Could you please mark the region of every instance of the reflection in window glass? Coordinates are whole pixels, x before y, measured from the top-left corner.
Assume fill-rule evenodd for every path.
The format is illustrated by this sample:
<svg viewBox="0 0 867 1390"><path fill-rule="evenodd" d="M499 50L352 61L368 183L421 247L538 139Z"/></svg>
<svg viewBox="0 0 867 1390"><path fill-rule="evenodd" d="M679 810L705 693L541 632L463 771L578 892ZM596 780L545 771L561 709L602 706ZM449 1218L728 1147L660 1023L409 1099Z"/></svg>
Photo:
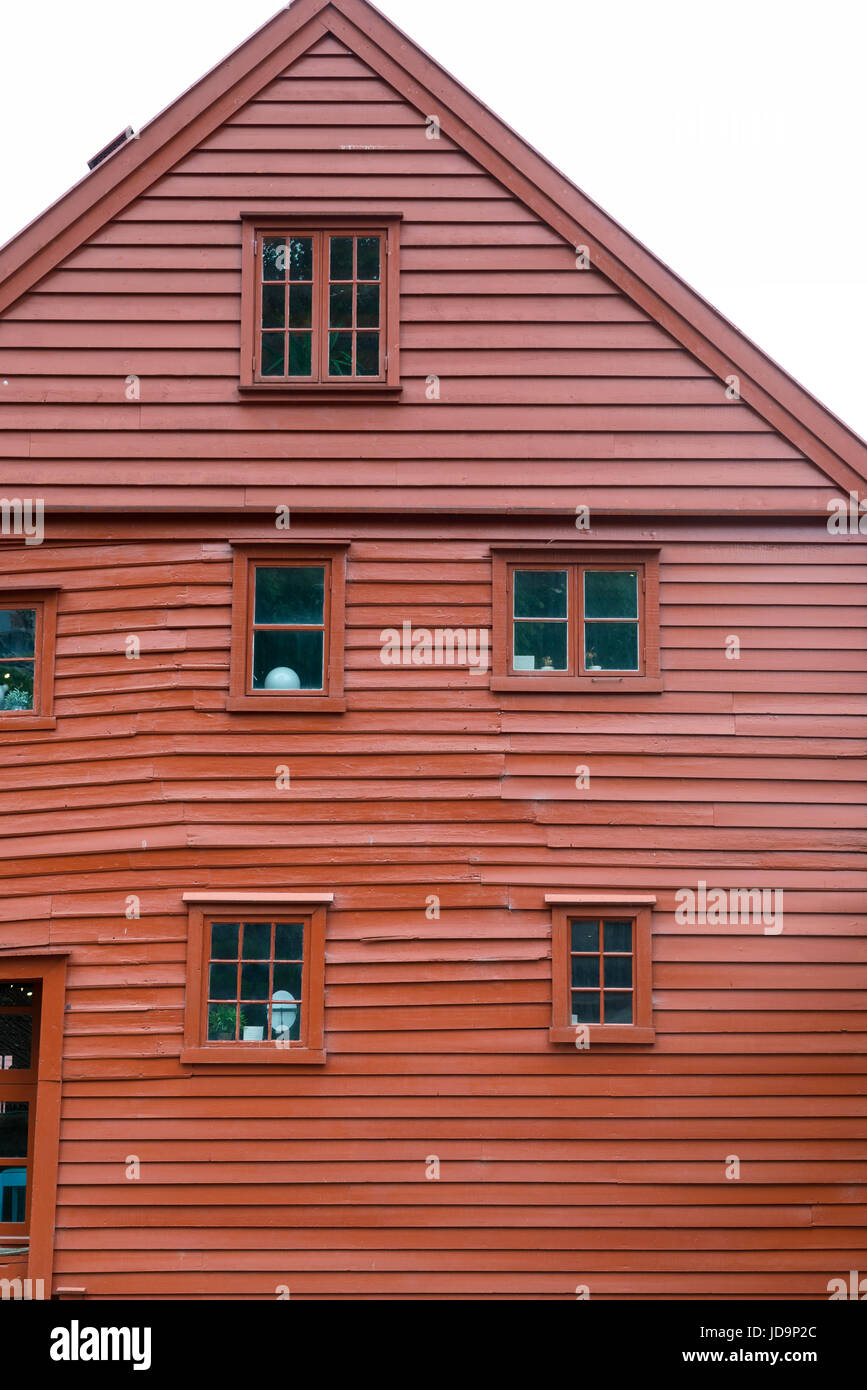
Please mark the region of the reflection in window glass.
<svg viewBox="0 0 867 1390"><path fill-rule="evenodd" d="M210 958L208 965L207 1035L209 1042L294 1042L302 1037L304 923L247 922L241 925L235 924L211 923ZM225 957L231 948L236 957L228 962Z"/></svg>

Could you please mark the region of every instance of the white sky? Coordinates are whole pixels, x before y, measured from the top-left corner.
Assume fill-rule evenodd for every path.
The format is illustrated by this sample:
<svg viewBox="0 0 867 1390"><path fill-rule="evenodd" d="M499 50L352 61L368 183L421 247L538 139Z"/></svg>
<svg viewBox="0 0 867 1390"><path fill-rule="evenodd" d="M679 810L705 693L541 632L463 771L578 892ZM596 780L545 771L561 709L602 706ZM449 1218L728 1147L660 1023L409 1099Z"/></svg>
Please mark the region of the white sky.
<svg viewBox="0 0 867 1390"><path fill-rule="evenodd" d="M867 208L867 80L867 5L858 0L725 0L607 0L591 7L580 0L379 0L379 8L855 430L867 436L865 212ZM0 245L86 173L86 160L126 126L141 127L277 11L277 0L144 0L44 0L28 5L4 0L0 36L3 74L0 89Z"/></svg>

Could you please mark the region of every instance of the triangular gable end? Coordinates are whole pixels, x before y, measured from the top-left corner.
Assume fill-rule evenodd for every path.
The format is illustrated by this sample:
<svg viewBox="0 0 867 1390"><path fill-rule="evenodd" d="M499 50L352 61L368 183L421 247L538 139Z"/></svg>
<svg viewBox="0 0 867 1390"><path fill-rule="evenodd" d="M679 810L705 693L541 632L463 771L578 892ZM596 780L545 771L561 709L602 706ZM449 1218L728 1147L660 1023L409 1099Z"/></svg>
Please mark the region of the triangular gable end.
<svg viewBox="0 0 867 1390"><path fill-rule="evenodd" d="M295 0L154 120L0 251L0 314L59 263L204 142L241 107L261 94L302 56L335 41L385 81L424 117L436 116L445 135L569 243L587 246L592 264L722 382L736 374L742 399L844 491L856 491L867 477L867 446L850 430L431 59L366 0Z"/></svg>

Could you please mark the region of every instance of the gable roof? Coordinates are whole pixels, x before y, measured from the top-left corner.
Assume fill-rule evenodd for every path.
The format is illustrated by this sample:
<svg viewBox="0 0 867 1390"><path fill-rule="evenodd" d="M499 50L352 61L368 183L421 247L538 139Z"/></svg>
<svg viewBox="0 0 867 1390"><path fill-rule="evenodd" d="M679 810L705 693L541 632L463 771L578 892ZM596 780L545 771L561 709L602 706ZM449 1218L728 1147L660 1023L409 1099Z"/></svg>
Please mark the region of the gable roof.
<svg viewBox="0 0 867 1390"><path fill-rule="evenodd" d="M443 132L550 227L574 245L587 246L592 264L721 380L737 375L741 398L845 491L857 491L867 479L867 445L850 429L397 28L366 0L295 0L0 250L0 314L121 211L326 34L333 34L425 116L437 114Z"/></svg>

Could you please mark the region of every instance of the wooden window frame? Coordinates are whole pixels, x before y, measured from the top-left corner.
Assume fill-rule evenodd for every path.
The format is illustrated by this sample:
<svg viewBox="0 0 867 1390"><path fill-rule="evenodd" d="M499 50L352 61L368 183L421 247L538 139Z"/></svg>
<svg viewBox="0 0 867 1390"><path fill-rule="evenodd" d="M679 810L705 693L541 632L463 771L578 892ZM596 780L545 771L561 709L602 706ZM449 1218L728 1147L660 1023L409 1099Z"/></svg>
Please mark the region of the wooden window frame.
<svg viewBox="0 0 867 1390"><path fill-rule="evenodd" d="M46 730L55 728L54 701L56 630L58 589L54 588L19 589L4 583L0 588L0 610L34 608L36 612L36 627L34 647L34 701L32 710L0 710L0 734L16 731Z"/></svg>
<svg viewBox="0 0 867 1390"><path fill-rule="evenodd" d="M655 1040L652 997L652 910L657 900L653 894L546 894L545 901L552 910L552 1018L548 1039L555 1044L568 1043L574 1048L578 1034L587 1028L590 1047L597 1043L649 1044ZM579 916L629 918L633 923L634 980L633 984L634 1022L630 1024L575 1024L571 1022L570 946L569 921Z"/></svg>
<svg viewBox="0 0 867 1390"><path fill-rule="evenodd" d="M46 1292L50 1297L53 1262L55 1215L59 1152L63 1027L67 954L5 956L0 952L0 979L17 981L34 980L40 983L39 1021L35 1031L36 1067L28 1072L2 1071L4 1090L10 1091L20 1084L23 1099L28 1099L24 1092L35 1091L35 1110L28 1139L30 1164L27 1197L27 1243L20 1257L0 1261L0 1277L22 1277L44 1281Z"/></svg>
<svg viewBox="0 0 867 1390"><path fill-rule="evenodd" d="M339 214L293 211L281 216L270 213L241 212L241 360L239 386L241 392L296 399L319 400L324 395L342 399L368 399L375 395L395 398L401 394L400 359L400 241L401 213L375 214L348 210ZM330 233L349 235L382 234L384 254L381 278L383 299L381 315L384 370L379 378L272 380L262 377L258 368L260 283L258 264L260 238L281 232L289 236L316 236L323 242ZM320 270L319 280L314 282L314 333L328 334L325 279Z"/></svg>
<svg viewBox="0 0 867 1390"><path fill-rule="evenodd" d="M493 617L491 690L507 692L538 691L643 693L663 691L659 660L659 547L586 544L556 547L536 546L492 548L492 609ZM592 673L582 671L584 622L580 577L585 569L636 569L639 573L639 671L633 672ZM568 569L570 671L547 674L539 671L515 672L510 661L513 648L513 575L515 570L534 569Z"/></svg>
<svg viewBox="0 0 867 1390"><path fill-rule="evenodd" d="M229 692L226 709L233 712L296 713L342 713L347 708L344 690L345 601L348 542L298 543L280 541L263 543L231 542L234 554ZM278 694L252 691L252 625L255 585L253 578L255 567L265 562L276 567L323 563L326 567L323 691L298 690Z"/></svg>
<svg viewBox="0 0 867 1390"><path fill-rule="evenodd" d="M188 908L188 944L184 1035L180 1058L181 1064L201 1064L261 1066L320 1065L326 1062L324 1021L326 912L334 894L315 892L238 892L186 892L182 897ZM303 919L306 925L304 956L304 985L302 989L302 1039L286 1047L278 1047L274 1041L250 1042L207 1041L207 991L205 983L209 962L210 924L214 921L271 921L283 918ZM305 990L307 994L306 1011L303 1006Z"/></svg>

